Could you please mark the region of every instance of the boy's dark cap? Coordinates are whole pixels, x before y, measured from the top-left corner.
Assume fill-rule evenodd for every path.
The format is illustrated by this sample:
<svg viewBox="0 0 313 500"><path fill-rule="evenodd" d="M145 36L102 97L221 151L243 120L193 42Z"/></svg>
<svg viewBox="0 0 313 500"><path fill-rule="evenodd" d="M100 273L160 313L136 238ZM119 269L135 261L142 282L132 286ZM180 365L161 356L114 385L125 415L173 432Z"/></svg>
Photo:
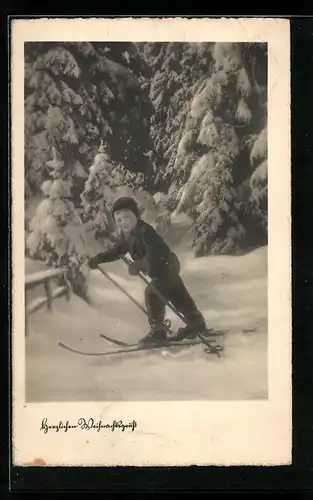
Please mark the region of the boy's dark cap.
<svg viewBox="0 0 313 500"><path fill-rule="evenodd" d="M116 200L115 200L112 206L112 210L111 211L114 218L114 213L119 210L128 209L132 211L136 216L138 219L140 216L139 207L134 199L130 197L122 197Z"/></svg>

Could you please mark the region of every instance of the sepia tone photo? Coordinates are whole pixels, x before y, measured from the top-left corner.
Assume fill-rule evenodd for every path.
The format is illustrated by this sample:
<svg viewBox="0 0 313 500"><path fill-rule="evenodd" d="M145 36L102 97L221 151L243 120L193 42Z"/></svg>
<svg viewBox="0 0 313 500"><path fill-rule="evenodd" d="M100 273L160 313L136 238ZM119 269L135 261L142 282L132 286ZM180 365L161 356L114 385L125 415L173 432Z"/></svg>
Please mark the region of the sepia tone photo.
<svg viewBox="0 0 313 500"><path fill-rule="evenodd" d="M197 399L267 399L267 46L261 43L160 43L84 42L25 43L25 269L27 334L26 339L26 401ZM206 344L206 339L214 348L222 342L220 358ZM130 265L124 258L130 253Z"/></svg>
<svg viewBox="0 0 313 500"><path fill-rule="evenodd" d="M107 428L140 433L140 420L129 409L131 404L147 404L268 404L270 395L269 362L271 337L269 311L271 305L269 260L274 248L270 235L271 213L269 178L277 167L289 179L288 148L285 166L271 163L270 136L279 131L271 126L270 98L276 88L270 80L270 46L265 35L245 40L234 31L233 39L218 37L216 27L201 37L138 39L131 29L128 41L124 36L101 37L101 29L93 33L89 23L89 36L60 36L65 30L36 39L30 32L23 38L18 100L20 106L19 159L19 196L22 192L24 237L19 248L24 277L20 292L24 329L18 332L18 352L23 357L24 407L36 408L37 428L41 435L71 430L105 429L102 419L79 411L72 423L63 411L52 421L39 405L65 405L127 404L127 418L121 412ZM288 352L288 323L284 334ZM50 20L62 24L76 21Z"/></svg>

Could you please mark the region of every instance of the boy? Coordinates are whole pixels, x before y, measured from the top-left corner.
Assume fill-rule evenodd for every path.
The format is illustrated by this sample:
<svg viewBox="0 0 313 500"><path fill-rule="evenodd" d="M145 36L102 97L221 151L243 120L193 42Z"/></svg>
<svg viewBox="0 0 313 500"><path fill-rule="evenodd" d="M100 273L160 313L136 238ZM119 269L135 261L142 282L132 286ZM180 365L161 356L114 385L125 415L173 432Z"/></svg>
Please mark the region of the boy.
<svg viewBox="0 0 313 500"><path fill-rule="evenodd" d="M137 202L133 198L123 197L114 202L112 209L112 214L119 232L110 239L110 246L108 250L95 256L89 260L90 269L94 269L100 264L115 261L129 252L133 260L129 267L129 274L136 275L141 271L151 278L153 284L164 297L172 303L175 308L183 314L191 326L179 329L178 338L195 337L197 332L203 332L206 327L204 319L187 290L180 276L180 265L177 257L170 249L159 234L148 224L141 219ZM149 285L145 291L145 300L150 328L150 332L139 342L143 343L163 343L167 338L167 332L165 324L165 306Z"/></svg>

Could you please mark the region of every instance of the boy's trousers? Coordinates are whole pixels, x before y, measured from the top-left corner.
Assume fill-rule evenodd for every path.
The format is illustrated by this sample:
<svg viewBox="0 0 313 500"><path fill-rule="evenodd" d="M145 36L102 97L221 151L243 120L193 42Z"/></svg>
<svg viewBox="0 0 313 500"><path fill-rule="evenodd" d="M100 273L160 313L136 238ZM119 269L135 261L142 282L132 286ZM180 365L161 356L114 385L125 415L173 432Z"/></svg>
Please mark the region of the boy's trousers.
<svg viewBox="0 0 313 500"><path fill-rule="evenodd" d="M191 323L197 322L203 318L195 303L185 286L179 274L172 269L168 269L169 272L165 273L162 277L154 278L152 281L153 286L159 291L166 300L171 302L174 307ZM166 307L150 285L147 285L145 292L145 301L148 314L149 323L152 329L155 329L162 326L164 322Z"/></svg>

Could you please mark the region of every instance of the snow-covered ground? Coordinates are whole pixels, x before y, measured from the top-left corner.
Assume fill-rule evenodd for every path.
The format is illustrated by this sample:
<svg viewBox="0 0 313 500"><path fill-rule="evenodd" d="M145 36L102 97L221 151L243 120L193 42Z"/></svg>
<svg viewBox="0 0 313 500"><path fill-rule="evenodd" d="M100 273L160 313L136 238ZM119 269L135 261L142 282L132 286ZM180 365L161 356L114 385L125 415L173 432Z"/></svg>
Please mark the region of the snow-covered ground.
<svg viewBox="0 0 313 500"><path fill-rule="evenodd" d="M98 356L82 356L69 352L58 345L59 340L75 348L90 352L105 351L116 348L98 336L101 331L124 340L134 342L148 331L146 316L98 271L90 271L90 288L94 303L93 307L89 306L76 296L67 304L64 299L57 299L53 314L42 310L31 316L30 335L26 339L26 399L30 401L169 400L239 400L267 398L267 247L260 248L244 256L210 256L197 259L192 258L188 245L180 245L179 255L182 266L182 275L187 286L207 320L208 326L228 330L224 342L224 352L221 358L204 353L202 345L171 351L159 350L104 357ZM139 301L143 304L144 283L137 277L130 277L121 261L102 266ZM176 326L182 325L169 310L168 316ZM30 263L27 268L28 272L36 271Z"/></svg>

